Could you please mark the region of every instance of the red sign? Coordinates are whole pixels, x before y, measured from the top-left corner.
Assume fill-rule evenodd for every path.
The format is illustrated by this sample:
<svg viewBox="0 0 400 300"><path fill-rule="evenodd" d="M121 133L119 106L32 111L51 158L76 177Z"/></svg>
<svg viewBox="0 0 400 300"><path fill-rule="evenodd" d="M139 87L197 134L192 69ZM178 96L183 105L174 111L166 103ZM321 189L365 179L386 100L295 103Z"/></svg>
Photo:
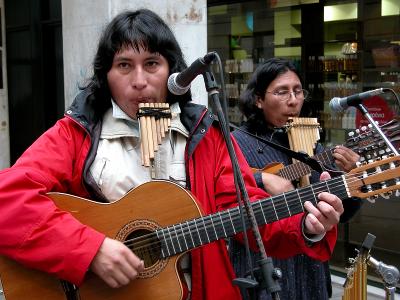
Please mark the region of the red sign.
<svg viewBox="0 0 400 300"><path fill-rule="evenodd" d="M365 106L373 120L378 122L381 126L382 125L390 121L394 118L394 113L390 108L387 103L382 97L378 96L374 96L370 98L363 101L363 105ZM369 122L362 114L357 108L356 119L356 128L360 128L362 126L368 126Z"/></svg>

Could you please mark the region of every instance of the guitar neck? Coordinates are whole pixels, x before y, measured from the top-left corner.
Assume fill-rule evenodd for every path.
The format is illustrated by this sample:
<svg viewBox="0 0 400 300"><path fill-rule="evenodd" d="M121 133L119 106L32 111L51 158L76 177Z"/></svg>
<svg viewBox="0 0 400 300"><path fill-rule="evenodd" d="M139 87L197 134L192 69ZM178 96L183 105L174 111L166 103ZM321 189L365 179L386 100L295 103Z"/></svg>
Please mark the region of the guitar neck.
<svg viewBox="0 0 400 300"><path fill-rule="evenodd" d="M220 239L232 236L243 231L243 226L239 208L235 207L227 210L170 226L156 231L157 238L161 243L161 256L164 258L178 254L183 252L212 242ZM344 182L344 177L340 176L328 181L319 182L315 184L279 195L254 202L251 204L255 214L257 224L262 225L267 224L304 212L304 201L310 201L314 204L318 203L317 194L325 191L333 193L342 199L349 197ZM250 227L249 221L245 217L246 229Z"/></svg>
<svg viewBox="0 0 400 300"><path fill-rule="evenodd" d="M346 141L345 146L351 149L360 155L362 159L366 159L367 156L378 157L388 153L386 149L387 147L379 134L373 130L365 128L357 131ZM276 174L291 181L302 177L309 174L313 169L306 164L301 162L297 162L281 169ZM398 142L400 139L400 125L398 120L396 119L385 124L380 127L391 142ZM328 149L312 157L328 166L333 163L334 159L332 155L334 149Z"/></svg>
<svg viewBox="0 0 400 300"><path fill-rule="evenodd" d="M281 176L282 177L291 181L295 180L303 176L310 174L312 170L312 168L306 164L302 162L297 162L295 163L287 166L280 170L279 171L277 175ZM334 159L332 155L332 150L330 149L322 152L312 157L316 160L321 162L325 165L329 165L333 163Z"/></svg>

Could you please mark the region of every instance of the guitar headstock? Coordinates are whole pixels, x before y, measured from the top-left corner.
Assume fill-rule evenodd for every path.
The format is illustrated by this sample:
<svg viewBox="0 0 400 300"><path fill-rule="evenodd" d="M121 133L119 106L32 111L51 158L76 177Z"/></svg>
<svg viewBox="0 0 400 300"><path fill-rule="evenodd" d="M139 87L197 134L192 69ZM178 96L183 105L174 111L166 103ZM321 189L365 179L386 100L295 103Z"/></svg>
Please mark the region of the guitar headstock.
<svg viewBox="0 0 400 300"><path fill-rule="evenodd" d="M376 197L380 194L387 196L391 194L394 190L400 190L400 156L393 156L386 158L377 160L360 166L352 170L347 174L345 176L350 195L354 197L365 198Z"/></svg>
<svg viewBox="0 0 400 300"><path fill-rule="evenodd" d="M349 133L349 137L347 140L345 145L352 150L360 155L360 162L368 161L383 157L383 156L391 154L392 152L387 146L380 135L374 129L370 123L368 126L364 126ZM390 141L392 143L397 146L400 140L400 123L398 119L394 119L379 127L382 131Z"/></svg>

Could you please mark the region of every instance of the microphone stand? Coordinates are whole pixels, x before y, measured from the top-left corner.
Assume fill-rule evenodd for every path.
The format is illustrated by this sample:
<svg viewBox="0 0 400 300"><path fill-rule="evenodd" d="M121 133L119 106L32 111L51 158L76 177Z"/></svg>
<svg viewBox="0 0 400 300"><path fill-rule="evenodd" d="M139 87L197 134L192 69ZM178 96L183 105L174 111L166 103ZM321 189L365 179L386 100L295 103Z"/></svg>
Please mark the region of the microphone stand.
<svg viewBox="0 0 400 300"><path fill-rule="evenodd" d="M393 145L375 122L364 105L360 102L356 104L356 106L364 116L365 117L366 117L369 122L379 134L390 149L396 156L398 155L398 151L397 150Z"/></svg>
<svg viewBox="0 0 400 300"><path fill-rule="evenodd" d="M281 290L278 280L280 277L280 273L274 269L272 258L268 257L265 250L254 212L250 203L249 197L245 186L244 181L233 146L227 121L225 119L219 97L218 86L209 67L202 73L204 80L206 89L210 98L212 99L211 104L218 117L220 123L220 127L231 159L236 187L239 187L242 198L242 201L258 248L261 254L261 258L258 262L260 268L261 286L266 288L267 292L271 293L272 299L280 300L278 292ZM234 282L243 288L255 288L259 283L249 280L244 279ZM246 228L244 218L242 215L244 234L246 234ZM255 297L254 293L250 293L254 297ZM239 210L241 206L239 202Z"/></svg>
<svg viewBox="0 0 400 300"><path fill-rule="evenodd" d="M377 274L381 277L384 284L385 294L386 295L385 300L395 300L396 285L399 282L400 276L399 270L395 266L391 265L387 265L382 262L377 260L371 256L368 259L367 264L373 268Z"/></svg>

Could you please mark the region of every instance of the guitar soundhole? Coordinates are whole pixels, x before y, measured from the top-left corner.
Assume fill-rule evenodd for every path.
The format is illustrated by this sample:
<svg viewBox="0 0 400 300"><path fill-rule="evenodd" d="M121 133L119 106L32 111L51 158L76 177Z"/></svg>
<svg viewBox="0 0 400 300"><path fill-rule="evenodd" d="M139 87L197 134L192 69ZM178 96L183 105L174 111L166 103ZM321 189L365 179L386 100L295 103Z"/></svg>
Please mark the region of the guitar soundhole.
<svg viewBox="0 0 400 300"><path fill-rule="evenodd" d="M157 237L155 236L154 232L147 230L143 229L139 229L134 231L127 236L127 241L133 240L133 244L130 245L128 242L127 246L132 249L131 250L143 260L146 268L148 268L155 264L161 257L161 244Z"/></svg>
<svg viewBox="0 0 400 300"><path fill-rule="evenodd" d="M135 253L139 257L144 260L145 267L144 271L139 274L138 278L148 278L156 276L164 269L168 262L168 258L161 258L161 243L155 232L156 230L161 229L159 225L153 221L149 220L135 220L128 223L120 229L116 236L116 239L121 241Z"/></svg>

